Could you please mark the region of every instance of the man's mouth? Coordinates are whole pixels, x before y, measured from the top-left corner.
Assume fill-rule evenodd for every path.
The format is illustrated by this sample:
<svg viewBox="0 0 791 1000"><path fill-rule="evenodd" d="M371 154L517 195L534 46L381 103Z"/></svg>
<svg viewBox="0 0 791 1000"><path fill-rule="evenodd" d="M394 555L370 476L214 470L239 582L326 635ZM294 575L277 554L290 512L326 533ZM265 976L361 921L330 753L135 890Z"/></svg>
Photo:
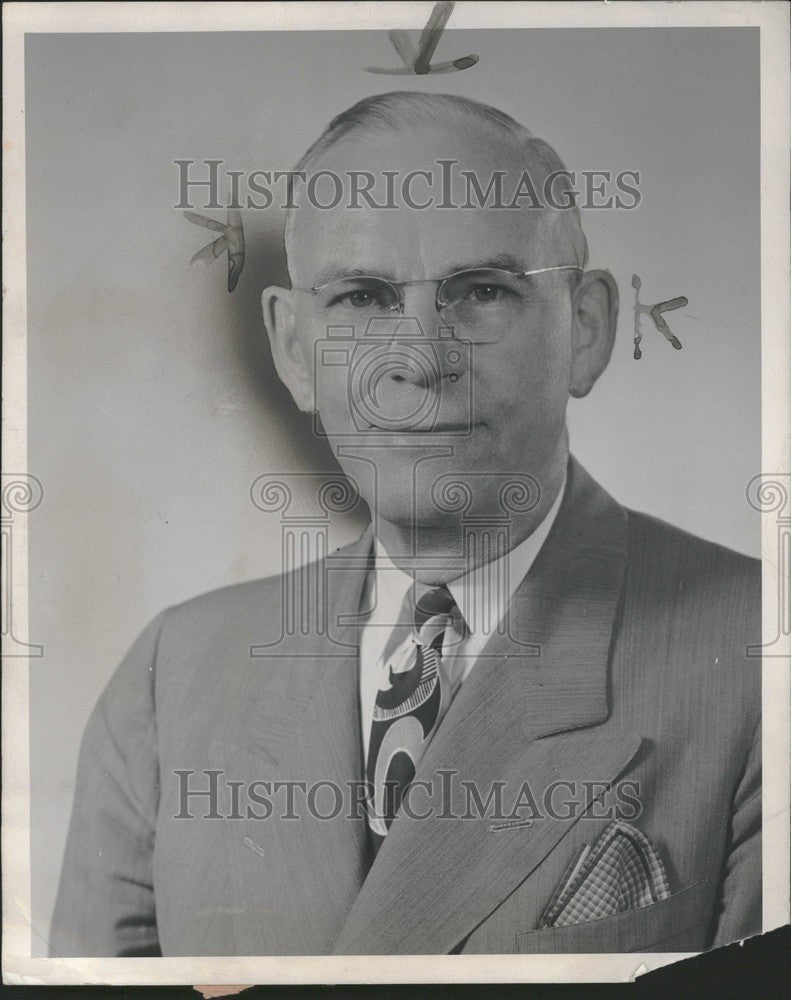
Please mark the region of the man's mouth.
<svg viewBox="0 0 791 1000"><path fill-rule="evenodd" d="M467 421L440 421L409 427L397 427L389 426L385 423L381 425L371 423L363 433L387 434L393 436L413 435L418 436L445 434L453 434L457 435L470 433L480 424Z"/></svg>

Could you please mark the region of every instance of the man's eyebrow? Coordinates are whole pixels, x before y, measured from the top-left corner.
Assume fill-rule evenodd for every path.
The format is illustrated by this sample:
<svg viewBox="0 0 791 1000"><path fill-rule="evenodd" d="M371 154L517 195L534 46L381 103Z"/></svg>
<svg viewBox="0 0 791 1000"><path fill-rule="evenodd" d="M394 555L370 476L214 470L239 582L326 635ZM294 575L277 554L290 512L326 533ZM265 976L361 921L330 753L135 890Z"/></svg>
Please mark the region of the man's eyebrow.
<svg viewBox="0 0 791 1000"><path fill-rule="evenodd" d="M387 280L393 280L391 275L371 269L353 268L340 264L330 264L321 269L316 276L311 287L319 287L328 283L342 278L365 277L378 277Z"/></svg>
<svg viewBox="0 0 791 1000"><path fill-rule="evenodd" d="M511 270L520 273L529 269L524 259L508 253L500 253L491 258L469 260L452 264L443 274L432 280L439 280L447 274L454 274L460 271L496 268ZM391 274L363 268L350 269L345 265L332 263L323 268L317 275L313 283L313 287L318 287L341 278L366 277L377 277L397 283Z"/></svg>
<svg viewBox="0 0 791 1000"><path fill-rule="evenodd" d="M454 264L448 273L455 273L459 271L495 268L510 270L520 273L527 270L528 266L523 259L508 253L500 253L491 258L483 260L468 260Z"/></svg>

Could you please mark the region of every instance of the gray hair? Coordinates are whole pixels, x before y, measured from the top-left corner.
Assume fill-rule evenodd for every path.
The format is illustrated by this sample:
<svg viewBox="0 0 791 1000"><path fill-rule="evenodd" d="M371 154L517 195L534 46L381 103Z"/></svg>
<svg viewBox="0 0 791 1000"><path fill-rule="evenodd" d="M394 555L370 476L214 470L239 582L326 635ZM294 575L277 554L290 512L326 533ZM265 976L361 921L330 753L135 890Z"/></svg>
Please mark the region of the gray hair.
<svg viewBox="0 0 791 1000"><path fill-rule="evenodd" d="M524 146L526 157L546 178L557 172L565 172L565 166L553 147L507 114L487 104L456 95L406 91L395 91L365 98L334 117L324 131L311 145L298 161L294 172L312 170L325 152L345 137L356 132L382 130L386 131L418 125L445 125L450 121L473 121L516 140ZM584 267L588 258L587 241L582 229L579 208L574 204L559 211L579 267ZM285 241L288 256L293 220L293 209L287 211Z"/></svg>

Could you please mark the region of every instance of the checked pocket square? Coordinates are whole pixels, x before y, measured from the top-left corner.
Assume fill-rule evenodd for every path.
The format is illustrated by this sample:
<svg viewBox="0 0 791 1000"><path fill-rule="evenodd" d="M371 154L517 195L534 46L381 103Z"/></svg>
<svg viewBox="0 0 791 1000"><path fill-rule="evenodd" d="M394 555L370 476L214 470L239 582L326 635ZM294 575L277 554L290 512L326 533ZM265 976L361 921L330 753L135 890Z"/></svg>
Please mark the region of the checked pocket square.
<svg viewBox="0 0 791 1000"><path fill-rule="evenodd" d="M669 884L663 863L652 843L642 832L624 821L615 821L608 825L593 845L586 844L572 860L561 879L559 892L551 899L537 927L562 927L586 922L641 908L670 896Z"/></svg>

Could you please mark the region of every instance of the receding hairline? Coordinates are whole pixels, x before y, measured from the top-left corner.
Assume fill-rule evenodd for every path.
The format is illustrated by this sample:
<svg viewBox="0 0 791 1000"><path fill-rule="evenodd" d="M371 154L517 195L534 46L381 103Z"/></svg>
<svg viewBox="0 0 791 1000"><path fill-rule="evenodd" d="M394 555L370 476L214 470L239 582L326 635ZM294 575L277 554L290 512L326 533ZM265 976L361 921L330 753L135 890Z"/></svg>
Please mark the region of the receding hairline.
<svg viewBox="0 0 791 1000"><path fill-rule="evenodd" d="M493 107L471 99L449 94L432 94L424 92L395 91L363 99L333 118L325 129L302 156L295 169L304 170L314 167L322 154L339 143L343 138L355 133L428 125L447 125L451 120L471 119L500 133L509 135L524 142L537 138L525 127L505 113Z"/></svg>

